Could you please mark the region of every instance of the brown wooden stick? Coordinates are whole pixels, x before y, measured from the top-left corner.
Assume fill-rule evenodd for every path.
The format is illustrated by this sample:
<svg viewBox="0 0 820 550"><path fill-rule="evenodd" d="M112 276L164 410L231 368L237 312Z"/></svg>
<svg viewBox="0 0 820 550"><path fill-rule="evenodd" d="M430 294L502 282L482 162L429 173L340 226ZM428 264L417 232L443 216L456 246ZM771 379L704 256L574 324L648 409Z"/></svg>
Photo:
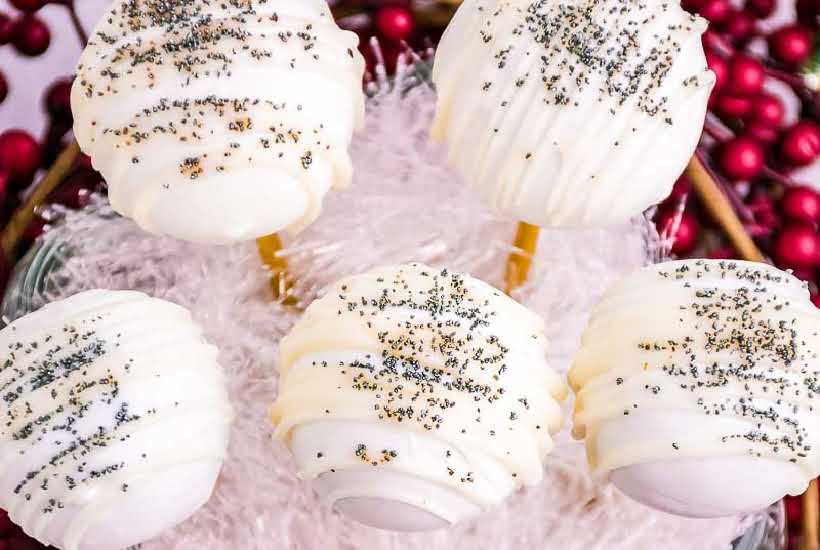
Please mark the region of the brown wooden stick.
<svg viewBox="0 0 820 550"><path fill-rule="evenodd" d="M744 259L750 261L766 263L767 259L759 249L746 231L727 198L696 154L691 160L687 168L686 173L712 217L719 223L740 256Z"/></svg>
<svg viewBox="0 0 820 550"><path fill-rule="evenodd" d="M818 483L816 479L811 481L807 490L802 497L802 510L803 514L802 521L802 533L801 550L816 550L820 549L820 534L818 530L820 527L820 496L818 493Z"/></svg>
<svg viewBox="0 0 820 550"><path fill-rule="evenodd" d="M25 202L17 209L0 237L0 246L6 259L13 262L15 252L18 244L29 224L34 220L36 208L42 204L50 194L65 178L71 170L80 152L80 148L76 141L72 141L60 154L49 170Z"/></svg>
<svg viewBox="0 0 820 550"><path fill-rule="evenodd" d="M505 277L505 291L508 295L526 282L537 247L540 230L537 226L532 225L525 222L519 222L514 243L515 249L509 256L507 261Z"/></svg>

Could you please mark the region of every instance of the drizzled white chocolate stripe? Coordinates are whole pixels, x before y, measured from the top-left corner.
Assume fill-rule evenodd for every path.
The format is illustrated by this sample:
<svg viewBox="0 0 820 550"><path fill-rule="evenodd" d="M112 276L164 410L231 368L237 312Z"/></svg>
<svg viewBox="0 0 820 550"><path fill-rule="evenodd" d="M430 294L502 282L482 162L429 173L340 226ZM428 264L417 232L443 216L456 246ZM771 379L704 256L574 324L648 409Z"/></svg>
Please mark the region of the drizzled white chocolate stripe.
<svg viewBox="0 0 820 550"><path fill-rule="evenodd" d="M298 230L317 218L324 195L332 188L349 185L352 169L347 149L354 129L363 123L364 103L361 82L364 66L355 34L338 29L323 0L184 0L173 2L154 0L117 0L97 27L79 62L72 98L77 141L106 178L113 207L148 231L195 241L223 243L256 238L287 228Z"/></svg>
<svg viewBox="0 0 820 550"><path fill-rule="evenodd" d="M0 506L31 535L43 543L67 550L121 548L142 542L191 515L208 498L225 455L232 413L215 347L208 345L186 309L136 292L90 291L50 305L18 320L1 331L0 401Z"/></svg>

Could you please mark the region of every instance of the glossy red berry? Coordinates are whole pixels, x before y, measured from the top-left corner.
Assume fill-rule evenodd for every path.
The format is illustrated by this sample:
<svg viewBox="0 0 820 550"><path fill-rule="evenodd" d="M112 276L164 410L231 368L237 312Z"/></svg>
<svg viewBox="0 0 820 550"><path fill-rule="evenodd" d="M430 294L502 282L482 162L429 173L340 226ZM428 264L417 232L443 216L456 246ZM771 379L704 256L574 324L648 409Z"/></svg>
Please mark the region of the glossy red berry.
<svg viewBox="0 0 820 550"><path fill-rule="evenodd" d="M781 201L781 208L784 214L791 219L797 221L811 223L820 221L820 195L812 189L804 186L795 186L787 189Z"/></svg>
<svg viewBox="0 0 820 550"><path fill-rule="evenodd" d="M15 47L21 54L29 56L37 56L45 52L49 46L51 37L50 32L47 26L43 21L36 17L31 15L26 15L15 22L13 43Z"/></svg>
<svg viewBox="0 0 820 550"><path fill-rule="evenodd" d="M751 12L759 18L764 19L768 17L773 13L776 6L776 0L746 0L745 4L745 8Z"/></svg>
<svg viewBox="0 0 820 550"><path fill-rule="evenodd" d="M727 20L731 13L732 9L729 0L708 0L699 10L699 14L706 19L715 24L720 24Z"/></svg>
<svg viewBox="0 0 820 550"><path fill-rule="evenodd" d="M713 51L707 49L705 52L706 61L709 68L716 76L716 83L714 88L715 92L721 90L727 84L729 73L729 64L725 59Z"/></svg>
<svg viewBox="0 0 820 550"><path fill-rule="evenodd" d="M13 38L14 32L14 22L6 13L0 12L0 46L11 42Z"/></svg>
<svg viewBox="0 0 820 550"><path fill-rule="evenodd" d="M707 0L681 0L681 7L685 10L691 13L697 13L705 4Z"/></svg>
<svg viewBox="0 0 820 550"><path fill-rule="evenodd" d="M2 211L8 197L10 190L11 183L11 179L10 174L6 171L0 168L0 211ZM2 534L2 516L0 516L0 534Z"/></svg>
<svg viewBox="0 0 820 550"><path fill-rule="evenodd" d="M820 28L820 0L797 0L796 8L798 19L803 25L816 30L816 29Z"/></svg>
<svg viewBox="0 0 820 550"><path fill-rule="evenodd" d="M32 136L23 130L11 129L0 134L0 168L8 172L11 177L13 183L26 185L39 166L41 159L41 149L39 144Z"/></svg>
<svg viewBox="0 0 820 550"><path fill-rule="evenodd" d="M779 138L780 132L778 128L767 124L752 120L747 123L745 127L745 134L757 140L765 145L773 145Z"/></svg>
<svg viewBox="0 0 820 550"><path fill-rule="evenodd" d="M102 182L102 178L97 172L81 169L76 172L69 177L56 189L49 195L48 202L60 204L70 208L79 209L89 204L92 192L99 187Z"/></svg>
<svg viewBox="0 0 820 550"><path fill-rule="evenodd" d="M773 95L764 93L754 98L749 116L753 120L776 128L781 126L785 115L785 109L781 100Z"/></svg>
<svg viewBox="0 0 820 550"><path fill-rule="evenodd" d="M758 61L748 56L742 54L738 54L733 57L729 64L729 73L727 87L728 91L736 95L755 95L761 92L765 76L764 70L762 64Z"/></svg>
<svg viewBox="0 0 820 550"><path fill-rule="evenodd" d="M722 146L719 159L721 171L732 180L746 180L756 178L764 168L765 152L760 143L754 139L746 136L741 136L728 141Z"/></svg>
<svg viewBox="0 0 820 550"><path fill-rule="evenodd" d="M4 101L7 96L8 92L8 87L6 79L3 73L0 71L0 104Z"/></svg>
<svg viewBox="0 0 820 550"><path fill-rule="evenodd" d="M714 103L713 108L720 116L728 118L745 118L752 112L753 106L753 99L749 97L729 95L722 95L717 97Z"/></svg>
<svg viewBox="0 0 820 550"><path fill-rule="evenodd" d="M47 0L10 0L10 2L13 6L19 10L24 12L31 13L35 12L42 8L45 4Z"/></svg>
<svg viewBox="0 0 820 550"><path fill-rule="evenodd" d="M811 296L811 300L815 307L816 307L820 308L820 294L814 294ZM789 548L798 548L798 547L797 543L793 546L789 545ZM801 516L798 516L798 523L795 523L795 525L799 525L799 517Z"/></svg>
<svg viewBox="0 0 820 550"><path fill-rule="evenodd" d="M733 41L739 43L744 43L754 35L756 26L756 18L750 12L742 10L738 10L731 13L728 18L721 26L724 33Z"/></svg>
<svg viewBox="0 0 820 550"><path fill-rule="evenodd" d="M801 25L791 25L780 29L770 35L768 41L770 54L776 59L785 65L792 67L798 67L804 64L810 58L812 51L812 32L807 28Z"/></svg>
<svg viewBox="0 0 820 550"><path fill-rule="evenodd" d="M389 5L379 9L376 15L376 26L380 35L390 40L395 41L406 40L411 34L414 28L414 23L413 16L409 9L396 5Z"/></svg>
<svg viewBox="0 0 820 550"><path fill-rule="evenodd" d="M820 256L820 240L815 229L811 226L802 224L793 224L785 227L778 236L775 243L775 256L780 266L790 268L804 268L817 266Z"/></svg>
<svg viewBox="0 0 820 550"><path fill-rule="evenodd" d="M71 119L71 114L70 97L72 82L70 79L60 79L55 82L47 89L44 100L44 106L47 112L53 117L59 119Z"/></svg>
<svg viewBox="0 0 820 550"><path fill-rule="evenodd" d="M810 164L820 155L820 126L810 121L802 121L787 129L781 143L781 153L784 160L790 164L797 166L802 166Z"/></svg>
<svg viewBox="0 0 820 550"><path fill-rule="evenodd" d="M661 212L658 216L656 223L659 232L672 238L672 252L678 256L684 256L692 252L696 246L699 230L699 225L696 218L689 212L685 211L681 214L680 221L676 231L674 226L676 218L678 214L675 210L672 209Z"/></svg>

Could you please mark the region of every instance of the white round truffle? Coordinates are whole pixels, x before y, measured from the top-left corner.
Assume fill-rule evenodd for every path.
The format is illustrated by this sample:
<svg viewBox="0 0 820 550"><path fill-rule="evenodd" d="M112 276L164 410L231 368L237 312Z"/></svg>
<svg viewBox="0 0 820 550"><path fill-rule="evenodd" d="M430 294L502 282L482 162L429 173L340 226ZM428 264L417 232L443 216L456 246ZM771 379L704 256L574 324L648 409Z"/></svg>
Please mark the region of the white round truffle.
<svg viewBox="0 0 820 550"><path fill-rule="evenodd" d="M677 0L626 2L616 0L464 0L443 36L436 53L433 77L439 94L433 137L448 145L450 163L496 212L543 227L588 227L622 223L665 198L691 158L701 134L714 77L708 70L699 36L708 28L705 20L682 11Z"/></svg>
<svg viewBox="0 0 820 550"><path fill-rule="evenodd" d="M593 313L569 378L577 397L574 419L574 434L585 439L589 462L594 475L609 477L619 489L636 500L666 512L693 517L728 516L762 509L788 494L800 494L820 470L820 422L820 386L816 385L820 374L820 315L809 299L805 285L791 275L764 264L731 261L693 260L658 264L633 273L609 291Z"/></svg>
<svg viewBox="0 0 820 550"><path fill-rule="evenodd" d="M0 332L0 349L6 350L0 370L3 424L0 428L0 505L28 534L43 543L65 550L118 550L145 541L189 517L209 499L226 452L232 414L216 349L205 341L201 331L184 308L140 293L94 290L53 303L10 324Z"/></svg>
<svg viewBox="0 0 820 550"><path fill-rule="evenodd" d="M363 123L364 99L362 88L364 60L357 50L357 35L337 27L325 0L252 0L237 2L115 0L92 34L78 65L71 98L76 139L108 183L112 207L147 231L186 240L216 244L255 239L287 228L297 231L317 218L326 192L349 185L352 171L348 149L354 129Z"/></svg>
<svg viewBox="0 0 820 550"><path fill-rule="evenodd" d="M309 480L325 504L358 521L384 530L417 531L440 528L468 519L496 506L520 486L541 480L543 459L553 446L552 437L562 424L559 401L565 397L565 383L546 365L546 342L541 319L494 288L471 277L416 264L379 269L341 281L322 298L313 303L281 343L280 392L272 413L277 435L292 451L301 477Z"/></svg>

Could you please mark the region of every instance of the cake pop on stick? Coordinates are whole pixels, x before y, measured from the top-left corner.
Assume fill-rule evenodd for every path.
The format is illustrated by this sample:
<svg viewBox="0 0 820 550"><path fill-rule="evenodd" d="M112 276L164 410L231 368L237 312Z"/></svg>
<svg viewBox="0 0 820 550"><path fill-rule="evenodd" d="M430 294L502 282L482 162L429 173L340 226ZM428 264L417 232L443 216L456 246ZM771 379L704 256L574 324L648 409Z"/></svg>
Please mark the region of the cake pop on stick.
<svg viewBox="0 0 820 550"><path fill-rule="evenodd" d="M544 457L553 447L552 437L561 425L560 401L565 397L565 383L545 362L546 344L542 319L494 288L471 277L418 264L382 268L340 281L323 297L313 303L281 343L280 392L272 412L277 435L292 451L301 477L310 480L324 502L357 521L380 528L407 531L435 529L467 519L497 505L520 486L540 481Z"/></svg>

